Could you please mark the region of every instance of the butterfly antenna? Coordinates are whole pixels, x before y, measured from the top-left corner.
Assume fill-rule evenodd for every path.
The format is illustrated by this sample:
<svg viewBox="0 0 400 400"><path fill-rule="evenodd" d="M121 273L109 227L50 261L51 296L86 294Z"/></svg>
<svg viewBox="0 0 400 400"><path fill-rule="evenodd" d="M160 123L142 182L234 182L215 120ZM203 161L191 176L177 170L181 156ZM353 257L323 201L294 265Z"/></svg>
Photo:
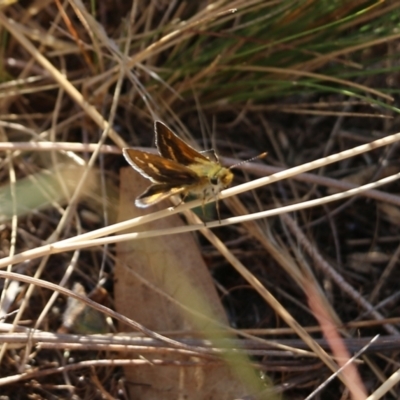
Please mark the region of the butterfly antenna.
<svg viewBox="0 0 400 400"><path fill-rule="evenodd" d="M242 165L243 164L259 159L262 159L266 157L267 155L267 151L256 156L246 160L244 160L240 162L229 167L230 170L234 168L236 168Z"/></svg>

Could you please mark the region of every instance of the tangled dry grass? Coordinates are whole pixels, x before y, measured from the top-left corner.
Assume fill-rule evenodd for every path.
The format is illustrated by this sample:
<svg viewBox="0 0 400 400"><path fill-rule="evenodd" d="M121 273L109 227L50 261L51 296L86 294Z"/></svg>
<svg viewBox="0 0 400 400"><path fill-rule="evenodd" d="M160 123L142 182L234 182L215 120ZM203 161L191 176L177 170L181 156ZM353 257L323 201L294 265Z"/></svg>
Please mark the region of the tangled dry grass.
<svg viewBox="0 0 400 400"><path fill-rule="evenodd" d="M246 398L398 399L399 295L399 229L398 96L399 2L251 1L108 1L98 2L36 0L7 4L1 1L0 20L2 42L0 97L1 204L0 391L2 399L101 398L217 399ZM217 220L213 203L206 207L205 216L189 211L202 202L194 200L177 207L142 210L133 207L134 199L147 184L122 160L121 149L127 146L154 148L153 123L162 119L186 140L201 148L217 148L223 162L230 165L268 150L268 159L242 165L235 177L235 186L221 194L221 221Z"/></svg>

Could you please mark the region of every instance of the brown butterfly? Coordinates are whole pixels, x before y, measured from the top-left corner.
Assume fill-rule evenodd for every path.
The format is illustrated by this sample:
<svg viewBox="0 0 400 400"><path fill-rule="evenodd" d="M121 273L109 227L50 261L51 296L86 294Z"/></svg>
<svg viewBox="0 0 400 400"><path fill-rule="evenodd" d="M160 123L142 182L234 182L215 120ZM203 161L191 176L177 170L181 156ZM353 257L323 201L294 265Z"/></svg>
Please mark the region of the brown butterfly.
<svg viewBox="0 0 400 400"><path fill-rule="evenodd" d="M182 194L185 198L189 193L202 198L204 202L211 199L218 200L218 195L221 190L229 186L233 179L233 174L230 169L222 166L217 159L215 162L190 146L171 131L166 125L159 121L155 121L156 145L160 155L150 153L130 148L123 148L123 154L128 163L143 176L151 180L152 184L135 200L135 205L139 207L147 207L157 203L173 195Z"/></svg>

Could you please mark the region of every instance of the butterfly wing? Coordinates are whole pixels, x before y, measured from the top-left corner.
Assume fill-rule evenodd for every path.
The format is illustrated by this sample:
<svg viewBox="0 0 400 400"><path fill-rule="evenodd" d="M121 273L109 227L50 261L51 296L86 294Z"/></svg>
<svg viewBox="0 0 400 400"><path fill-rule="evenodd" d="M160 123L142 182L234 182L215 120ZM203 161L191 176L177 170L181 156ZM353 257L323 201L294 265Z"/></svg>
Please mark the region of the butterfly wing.
<svg viewBox="0 0 400 400"><path fill-rule="evenodd" d="M139 150L128 148L123 148L123 154L128 163L141 174L152 181L154 183L167 183L173 186L190 185L196 183L199 178L195 172L187 167L176 162L151 153L144 152Z"/></svg>
<svg viewBox="0 0 400 400"><path fill-rule="evenodd" d="M209 162L208 158L187 144L170 130L166 125L159 121L155 121L156 145L162 157L176 162L185 166L197 163Z"/></svg>
<svg viewBox="0 0 400 400"><path fill-rule="evenodd" d="M163 184L154 184L147 188L140 196L136 198L135 203L137 207L145 208L152 205L157 203L173 195L181 193L185 191L185 187L174 187L174 185L167 184L161 183Z"/></svg>

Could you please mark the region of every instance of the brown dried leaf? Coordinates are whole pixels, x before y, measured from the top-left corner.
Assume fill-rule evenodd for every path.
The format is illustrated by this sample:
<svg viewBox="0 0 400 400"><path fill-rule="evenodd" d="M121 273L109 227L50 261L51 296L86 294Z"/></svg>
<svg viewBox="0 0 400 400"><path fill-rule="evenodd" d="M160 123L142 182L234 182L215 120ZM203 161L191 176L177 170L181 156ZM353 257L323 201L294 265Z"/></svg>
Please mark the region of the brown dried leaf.
<svg viewBox="0 0 400 400"><path fill-rule="evenodd" d="M216 319L226 324L227 320L208 271L195 240L191 234L180 234L121 243L117 247L117 261L115 269L115 304L117 311L156 331L205 330L212 327L209 322L194 316L177 305L174 300L211 318ZM182 398L199 399L231 399L246 393L243 384L234 377L228 366L214 364L203 367L154 366L150 361L148 366L144 366L124 369L128 380L133 383L130 387L131 399L160 399L164 400ZM150 184L130 168L121 169L120 203L119 222L160 209L164 206L154 206L146 210L135 208L134 199ZM163 229L183 225L181 219L177 215L141 226L141 230ZM169 355L158 353L153 358L174 361L197 361L193 357ZM142 282L130 270L140 275L149 285ZM145 355L149 360L153 356Z"/></svg>

